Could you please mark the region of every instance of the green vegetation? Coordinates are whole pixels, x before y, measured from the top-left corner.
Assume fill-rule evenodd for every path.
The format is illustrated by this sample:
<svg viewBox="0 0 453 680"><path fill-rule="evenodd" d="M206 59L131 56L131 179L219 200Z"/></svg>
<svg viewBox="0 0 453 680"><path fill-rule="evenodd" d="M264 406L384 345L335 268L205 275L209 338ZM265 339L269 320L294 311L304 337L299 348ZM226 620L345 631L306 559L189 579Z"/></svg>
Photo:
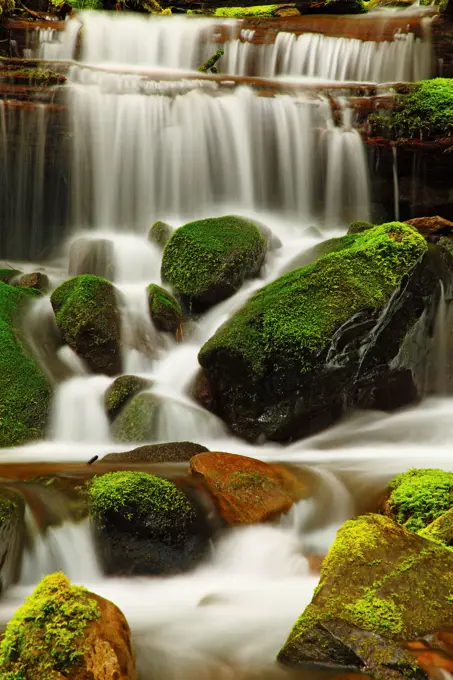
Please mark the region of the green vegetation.
<svg viewBox="0 0 453 680"><path fill-rule="evenodd" d="M17 329L17 322L26 304L39 293L31 289L16 288L0 282L0 447L19 445L44 436L50 400L51 391L46 379L32 357L28 355Z"/></svg>
<svg viewBox="0 0 453 680"><path fill-rule="evenodd" d="M9 284L13 278L22 274L23 272L19 270L15 269L0 269L0 282L4 283Z"/></svg>
<svg viewBox="0 0 453 680"><path fill-rule="evenodd" d="M334 331L357 311L365 309L376 310L382 307L401 280L427 249L426 242L420 234L407 225L395 222L378 226L370 230L331 241L331 250L313 263L288 273L260 290L233 318L227 321L201 349L199 359L202 366L210 352L229 352L256 379L266 374L270 367L290 365L302 373L312 370L316 365L318 353L327 347Z"/></svg>
<svg viewBox="0 0 453 680"><path fill-rule="evenodd" d="M163 248L170 238L172 233L172 227L168 224L164 222L159 220L159 221L154 222L149 231L148 237L149 241L150 241L160 248Z"/></svg>
<svg viewBox="0 0 453 680"><path fill-rule="evenodd" d="M218 73L217 69L215 65L224 55L224 49L219 49L208 59L207 59L205 63L197 69L199 72L210 73Z"/></svg>
<svg viewBox="0 0 453 680"><path fill-rule="evenodd" d="M137 394L151 386L151 381L144 378L131 375L125 375L117 378L107 389L104 396L105 407L110 419L114 419L129 400Z"/></svg>
<svg viewBox="0 0 453 680"><path fill-rule="evenodd" d="M349 235L354 234L361 233L370 229L374 227L374 225L367 221L355 221L350 224L347 233Z"/></svg>
<svg viewBox="0 0 453 680"><path fill-rule="evenodd" d="M44 578L24 604L19 608L9 623L0 646L0 674L3 680L55 680L72 675L85 652L85 633L87 625L98 618L100 613L96 602L84 588L72 586L65 575L60 572Z"/></svg>
<svg viewBox="0 0 453 680"><path fill-rule="evenodd" d="M254 16L261 17L273 17L281 6L277 4L272 5L259 6L245 7L220 7L216 9L214 16L219 17L238 18Z"/></svg>
<svg viewBox="0 0 453 680"><path fill-rule="evenodd" d="M150 315L154 325L159 330L167 332L177 333L181 326L183 313L180 305L174 297L164 289L155 284L148 285L148 295Z"/></svg>
<svg viewBox="0 0 453 680"><path fill-rule="evenodd" d="M388 507L394 519L407 529L414 532L418 531L439 517L453 506L453 473L443 471L439 469L411 469L392 480L388 486L390 493L388 500Z"/></svg>
<svg viewBox="0 0 453 680"><path fill-rule="evenodd" d="M156 417L157 419L158 400L154 395L148 392L143 392L135 396L127 402L113 422L112 427L112 434L117 441L124 442L148 442L154 440Z"/></svg>
<svg viewBox="0 0 453 680"><path fill-rule="evenodd" d="M447 546L453 546L453 507L452 507L432 522L418 532L420 536L435 541L439 542Z"/></svg>
<svg viewBox="0 0 453 680"><path fill-rule="evenodd" d="M4 18L5 17L11 13L15 8L15 0L0 0L0 17Z"/></svg>

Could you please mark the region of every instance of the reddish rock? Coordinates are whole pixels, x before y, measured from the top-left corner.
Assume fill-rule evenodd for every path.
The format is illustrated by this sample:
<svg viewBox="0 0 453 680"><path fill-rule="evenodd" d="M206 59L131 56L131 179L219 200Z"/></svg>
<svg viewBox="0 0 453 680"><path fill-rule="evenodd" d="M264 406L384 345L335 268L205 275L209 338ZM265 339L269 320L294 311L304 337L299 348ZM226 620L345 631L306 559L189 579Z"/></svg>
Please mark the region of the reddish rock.
<svg viewBox="0 0 453 680"><path fill-rule="evenodd" d="M444 236L452 234L453 228L453 223L439 216L435 216L431 217L420 217L405 221L416 229L428 240L436 240L436 237Z"/></svg>
<svg viewBox="0 0 453 680"><path fill-rule="evenodd" d="M307 492L306 487L283 466L271 464L236 454L207 452L196 455L191 460L191 469L193 474L201 475L208 489L217 501L222 518L229 524L248 524L266 521L281 513L287 512L295 502L301 499Z"/></svg>
<svg viewBox="0 0 453 680"><path fill-rule="evenodd" d="M19 285L21 287L32 288L43 291L47 291L49 287L49 280L47 275L38 271L33 273L24 275L20 278Z"/></svg>

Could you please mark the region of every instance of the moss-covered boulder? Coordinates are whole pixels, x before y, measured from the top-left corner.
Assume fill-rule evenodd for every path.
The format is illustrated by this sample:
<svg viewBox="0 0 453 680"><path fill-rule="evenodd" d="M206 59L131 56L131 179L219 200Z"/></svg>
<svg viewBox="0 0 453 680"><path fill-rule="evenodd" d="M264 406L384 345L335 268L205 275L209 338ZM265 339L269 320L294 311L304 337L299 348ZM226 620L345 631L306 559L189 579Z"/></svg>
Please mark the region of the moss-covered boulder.
<svg viewBox="0 0 453 680"><path fill-rule="evenodd" d="M412 350L405 353L405 364L396 360L407 336L427 307L436 308L439 292L439 276L450 282L453 260L438 249L431 252L422 236L406 224L394 222L327 242L320 257L310 264L290 272L260 290L200 349L199 360L209 384L212 408L237 434L252 440L261 435L274 440L289 440L312 433L330 424L347 408L395 408L419 398L418 375L424 373L422 363ZM431 331L426 329L426 346ZM385 320L380 316L385 307Z"/></svg>
<svg viewBox="0 0 453 680"><path fill-rule="evenodd" d="M154 574L179 572L194 564L200 557L206 546L207 537L203 533L196 511L183 492L169 481L150 474L135 472L114 472L93 478L89 490L90 513L95 525L100 552L107 574Z"/></svg>
<svg viewBox="0 0 453 680"><path fill-rule="evenodd" d="M89 275L80 275L66 281L55 289L51 296L51 301L55 314L56 322L64 342L70 346L86 363L93 373L113 375L121 372L120 329L120 318L115 287L108 281L100 277Z"/></svg>
<svg viewBox="0 0 453 680"><path fill-rule="evenodd" d="M111 429L113 435L116 440L120 442L147 442L152 441L155 437L156 421L158 414L158 410L159 400L151 392L144 392L138 394L128 401L113 421Z"/></svg>
<svg viewBox="0 0 453 680"><path fill-rule="evenodd" d="M89 592L84 588L72 585L63 573L59 572L44 578L24 604L19 608L7 626L4 637L0 645L0 675L3 680L83 680L87 678L94 680L139 680L132 653L129 627L122 613L114 604Z"/></svg>
<svg viewBox="0 0 453 680"><path fill-rule="evenodd" d="M164 249L161 272L162 280L168 282L187 304L196 311L205 309L233 295L246 279L256 276L260 271L266 252L266 241L261 234L259 228L250 220L233 216L200 220L184 225L175 231Z"/></svg>
<svg viewBox="0 0 453 680"><path fill-rule="evenodd" d="M422 529L418 531L419 535L425 538L439 542L447 546L452 547L453 545L453 506L451 508L438 517L433 521Z"/></svg>
<svg viewBox="0 0 453 680"><path fill-rule="evenodd" d="M24 519L25 509L25 503L23 497L16 491L1 485L0 490L0 594L6 588L17 581L20 572L20 568L25 531L25 523Z"/></svg>
<svg viewBox="0 0 453 680"><path fill-rule="evenodd" d="M116 378L106 390L104 396L104 402L106 411L109 418L112 422L116 418L124 406L136 395L150 387L152 383L150 380L140 377L132 375L125 375Z"/></svg>
<svg viewBox="0 0 453 680"><path fill-rule="evenodd" d="M33 272L35 273L26 274L22 275L19 280L19 286L25 288L33 288L39 290L43 292L47 292L49 288L49 278L45 273L41 272Z"/></svg>
<svg viewBox="0 0 453 680"><path fill-rule="evenodd" d="M424 677L415 661L404 648L405 642L451 627L453 623L453 609L450 604L453 584L453 551L406 530L388 518L380 515L367 515L347 522L342 526L322 566L321 579L311 602L297 621L278 657L281 662L293 665L316 661L322 663L344 663L355 666L377 678Z"/></svg>
<svg viewBox="0 0 453 680"><path fill-rule="evenodd" d="M149 310L152 322L157 330L175 334L179 334L182 324L182 319L183 313L180 305L174 297L163 288L155 284L150 284L147 289L148 293L148 298Z"/></svg>
<svg viewBox="0 0 453 680"><path fill-rule="evenodd" d="M162 221L158 220L159 221L154 222L149 231L148 236L148 240L158 247L163 249L171 237L173 229L170 225Z"/></svg>
<svg viewBox="0 0 453 680"><path fill-rule="evenodd" d="M446 511L453 507L453 473L437 469L412 469L395 477L388 485L384 509L385 513L408 530L416 532L424 528L434 520L441 517Z"/></svg>
<svg viewBox="0 0 453 680"><path fill-rule="evenodd" d="M367 221L354 221L349 225L347 233L348 235L361 233L370 229L375 225Z"/></svg>
<svg viewBox="0 0 453 680"><path fill-rule="evenodd" d="M191 458L197 454L208 451L208 449L202 445L190 442L168 442L164 443L156 444L138 447L130 451L108 454L102 458L100 462L107 463L112 463L116 462L123 463L140 463L144 462L149 463L164 463L168 462L175 463L188 462Z"/></svg>
<svg viewBox="0 0 453 680"><path fill-rule="evenodd" d="M51 390L47 380L26 347L21 331L21 324L26 306L38 294L32 290L16 288L0 282L0 447L20 445L28 441L44 437L50 404Z"/></svg>

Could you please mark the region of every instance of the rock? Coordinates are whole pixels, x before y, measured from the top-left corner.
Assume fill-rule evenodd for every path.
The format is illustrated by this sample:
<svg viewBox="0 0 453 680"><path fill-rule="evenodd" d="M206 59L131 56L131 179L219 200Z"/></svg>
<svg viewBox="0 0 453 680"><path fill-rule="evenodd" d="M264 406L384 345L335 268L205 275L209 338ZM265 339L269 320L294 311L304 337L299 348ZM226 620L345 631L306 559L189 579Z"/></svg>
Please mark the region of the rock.
<svg viewBox="0 0 453 680"><path fill-rule="evenodd" d="M211 387L206 375L202 369L199 369L196 374L192 389L192 397L198 402L207 410L213 412L215 411L214 399Z"/></svg>
<svg viewBox="0 0 453 680"><path fill-rule="evenodd" d="M320 582L310 603L296 623L278 657L279 661L294 666L305 662L345 663L360 667L374 677L391 678L407 677L420 678L426 677L404 647L406 642L451 627L453 623L453 610L450 604L453 563L453 553L444 547L408 531L384 516L370 514L346 522L341 528L323 564Z"/></svg>
<svg viewBox="0 0 453 680"><path fill-rule="evenodd" d="M374 227L372 223L365 221L355 221L350 224L347 233L348 235L362 233Z"/></svg>
<svg viewBox="0 0 453 680"><path fill-rule="evenodd" d="M453 546L453 506L450 509L438 517L424 528L418 531L419 535L425 538L439 542L447 546Z"/></svg>
<svg viewBox="0 0 453 680"><path fill-rule="evenodd" d="M43 578L31 596L17 611L7 626L0 653L0 663L1 677L7 680L26 678L30 680L59 679L78 680L138 680L131 647L130 631L124 616L114 604L78 586L72 586L64 574L60 572Z"/></svg>
<svg viewBox="0 0 453 680"><path fill-rule="evenodd" d="M433 217L423 217L407 220L406 223L412 226L428 240L434 240L438 237L452 235L453 223L439 216L435 216Z"/></svg>
<svg viewBox="0 0 453 680"><path fill-rule="evenodd" d="M47 292L49 288L49 278L45 273L37 272L29 274L22 275L19 281L19 286L26 288L33 288L39 290L43 292Z"/></svg>
<svg viewBox="0 0 453 680"><path fill-rule="evenodd" d="M25 509L25 505L23 497L15 491L3 486L0 489L0 593L16 582L20 573L23 544L25 532L25 523L24 519Z"/></svg>
<svg viewBox="0 0 453 680"><path fill-rule="evenodd" d="M443 513L453 507L453 473L437 469L412 469L395 477L388 485L384 510L387 515L410 531L416 532L424 528L434 520L441 517Z"/></svg>
<svg viewBox="0 0 453 680"><path fill-rule="evenodd" d="M148 287L148 299L150 316L155 328L160 331L172 333L176 335L180 330L182 326L182 310L180 305L172 295L156 284L150 284Z"/></svg>
<svg viewBox="0 0 453 680"><path fill-rule="evenodd" d="M288 512L292 505L306 494L306 490L302 483L282 466L268 464L258 460L235 454L208 452L195 455L190 462L192 474L201 475L206 486L210 492L217 500L221 516L229 524L248 524L267 521L282 513Z"/></svg>
<svg viewBox="0 0 453 680"><path fill-rule="evenodd" d="M148 389L152 384L151 380L131 375L124 375L115 379L105 392L104 397L105 409L110 420L113 421L122 409L130 399L142 391Z"/></svg>
<svg viewBox="0 0 453 680"><path fill-rule="evenodd" d="M281 240L274 234L270 228L263 224L259 222L254 222L254 223L267 243L267 250L272 251L276 250L282 246Z"/></svg>
<svg viewBox="0 0 453 680"><path fill-rule="evenodd" d="M130 399L112 423L111 431L115 439L120 442L149 442L155 438L155 431L158 406L159 400L151 393L147 392L143 392Z"/></svg>
<svg viewBox="0 0 453 680"><path fill-rule="evenodd" d="M177 463L182 462L187 462L196 454L209 451L206 447L192 442L170 442L166 443L156 444L139 447L130 451L118 453L110 453L103 457L100 462L107 463L121 462L122 463L138 463L143 462L158 463L173 462Z"/></svg>
<svg viewBox="0 0 453 680"><path fill-rule="evenodd" d="M12 284L14 280L19 278L23 274L20 270L8 268L9 269L0 269L0 282L8 284Z"/></svg>
<svg viewBox="0 0 453 680"><path fill-rule="evenodd" d="M51 301L57 324L63 340L84 360L92 372L109 375L121 373L121 363L120 340L121 327L115 287L107 280L92 275L80 275L66 281L55 289L51 296Z"/></svg>
<svg viewBox="0 0 453 680"><path fill-rule="evenodd" d="M112 241L105 239L95 239L79 238L72 242L69 252L69 263L68 272L69 276L75 276L84 274L88 274L101 277L111 281L114 277L114 250Z"/></svg>
<svg viewBox="0 0 453 680"><path fill-rule="evenodd" d="M16 288L0 282L0 447L18 446L28 441L44 438L50 404L51 390L46 378L24 344L20 330L20 317L27 305L37 294L35 290Z"/></svg>
<svg viewBox="0 0 453 680"><path fill-rule="evenodd" d="M246 279L256 276L260 271L266 252L266 242L255 223L249 220L233 216L201 220L187 224L176 230L164 249L161 272L162 280L168 282L187 305L197 311L201 311L233 295Z"/></svg>
<svg viewBox="0 0 453 680"><path fill-rule="evenodd" d="M236 434L252 441L260 436L279 441L292 440L318 431L330 425L348 408L393 409L416 400L425 388L426 358L440 289L439 277L449 286L453 269L453 259L444 249L428 247L424 239L408 225L392 222L358 234L330 240L328 250L313 263L288 273L260 290L236 314L220 327L212 338L200 349L199 360L209 386L212 408ZM417 328L417 341L410 345L411 331Z"/></svg>
<svg viewBox="0 0 453 680"><path fill-rule="evenodd" d="M105 570L110 574L166 574L179 572L192 566L201 556L206 546L207 537L201 532L196 512L182 491L169 481L145 472L111 472L94 478L89 488L90 513L95 524L99 546Z"/></svg>
<svg viewBox="0 0 453 680"><path fill-rule="evenodd" d="M170 225L162 221L158 220L151 227L148 234L148 240L153 243L160 248L163 249L164 247L171 237L173 229Z"/></svg>
<svg viewBox="0 0 453 680"><path fill-rule="evenodd" d="M358 14L368 12L365 3L360 0L327 0L319 2L308 0L304 0L295 4L300 14Z"/></svg>

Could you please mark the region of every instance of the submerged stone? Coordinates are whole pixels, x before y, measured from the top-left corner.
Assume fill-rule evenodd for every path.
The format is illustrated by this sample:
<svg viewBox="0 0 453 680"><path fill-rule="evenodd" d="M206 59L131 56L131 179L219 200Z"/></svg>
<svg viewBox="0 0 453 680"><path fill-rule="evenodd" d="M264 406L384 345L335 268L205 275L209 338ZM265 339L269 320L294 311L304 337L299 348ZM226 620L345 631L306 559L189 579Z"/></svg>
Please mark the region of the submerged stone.
<svg viewBox="0 0 453 680"><path fill-rule="evenodd" d="M124 375L115 379L105 392L104 397L104 402L106 411L109 418L112 422L116 418L124 406L137 394L151 386L152 382L147 379L131 375Z"/></svg>
<svg viewBox="0 0 453 680"><path fill-rule="evenodd" d="M25 288L33 288L41 291L46 293L49 288L49 280L48 276L44 273L40 272L35 272L33 273L22 275L19 281L19 286Z"/></svg>
<svg viewBox="0 0 453 680"><path fill-rule="evenodd" d="M78 238L71 244L69 252L69 263L68 272L69 276L75 276L85 274L99 276L111 281L114 277L114 249L113 242L108 239L98 239Z"/></svg>
<svg viewBox="0 0 453 680"><path fill-rule="evenodd" d="M149 392L143 392L132 397L125 405L113 421L111 430L115 439L120 442L148 442L153 440L155 436L157 413L159 402L155 395Z"/></svg>
<svg viewBox="0 0 453 680"><path fill-rule="evenodd" d="M151 319L156 329L160 331L172 333L176 335L180 330L182 325L182 310L180 305L174 297L164 289L155 284L150 284L147 289L148 293L148 302Z"/></svg>

